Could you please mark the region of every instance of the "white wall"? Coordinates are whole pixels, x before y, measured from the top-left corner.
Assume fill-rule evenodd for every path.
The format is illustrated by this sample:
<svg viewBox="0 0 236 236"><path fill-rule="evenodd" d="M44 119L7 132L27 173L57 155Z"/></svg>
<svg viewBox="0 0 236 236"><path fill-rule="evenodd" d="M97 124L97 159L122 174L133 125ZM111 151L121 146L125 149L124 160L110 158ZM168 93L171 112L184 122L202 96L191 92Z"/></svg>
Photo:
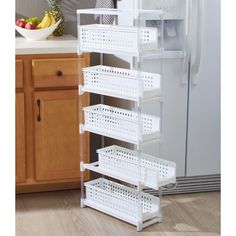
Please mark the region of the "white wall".
<svg viewBox="0 0 236 236"><path fill-rule="evenodd" d="M96 0L63 0L61 6L61 8L65 16L66 25L65 26L65 33L68 33L74 35L75 37L77 33L76 30L76 10L78 9L87 8L91 8L95 7L95 4ZM34 16L38 16L36 17L42 18L44 15L45 10L49 9L48 5L46 1L47 0L15 0L16 2L16 18ZM94 18L92 16L88 17L82 19L83 21L88 23L93 22Z"/></svg>
<svg viewBox="0 0 236 236"><path fill-rule="evenodd" d="M16 0L16 14L24 16L37 16L41 18L44 14L44 11L47 9L47 5L46 1L42 0L43 1L35 0Z"/></svg>

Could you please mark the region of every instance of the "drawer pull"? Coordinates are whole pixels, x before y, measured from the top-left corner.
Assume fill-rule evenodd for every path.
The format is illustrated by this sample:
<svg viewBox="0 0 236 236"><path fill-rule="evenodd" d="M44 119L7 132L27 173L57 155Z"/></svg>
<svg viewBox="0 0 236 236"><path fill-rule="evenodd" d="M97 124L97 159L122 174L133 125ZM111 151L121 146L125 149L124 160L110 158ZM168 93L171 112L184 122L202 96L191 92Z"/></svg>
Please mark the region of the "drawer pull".
<svg viewBox="0 0 236 236"><path fill-rule="evenodd" d="M61 70L60 70L56 72L56 75L59 77L61 77L63 74Z"/></svg>
<svg viewBox="0 0 236 236"><path fill-rule="evenodd" d="M41 113L40 115L41 111L40 109L41 103L41 102L38 98L37 102L38 108L38 112L37 121L40 122L41 120Z"/></svg>

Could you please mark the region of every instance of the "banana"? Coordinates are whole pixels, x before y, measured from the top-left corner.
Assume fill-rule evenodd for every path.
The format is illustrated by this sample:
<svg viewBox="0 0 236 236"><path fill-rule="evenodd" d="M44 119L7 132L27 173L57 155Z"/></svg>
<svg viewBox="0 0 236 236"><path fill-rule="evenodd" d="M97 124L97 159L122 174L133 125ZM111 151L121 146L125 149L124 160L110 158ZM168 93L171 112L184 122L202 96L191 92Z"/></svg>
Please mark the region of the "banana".
<svg viewBox="0 0 236 236"><path fill-rule="evenodd" d="M50 16L51 20L50 26L54 25L56 22L55 18L50 14L50 13L49 11Z"/></svg>
<svg viewBox="0 0 236 236"><path fill-rule="evenodd" d="M45 15L40 24L38 26L37 24L37 29L41 29L49 27L51 24L51 19L50 15L48 11L45 11Z"/></svg>

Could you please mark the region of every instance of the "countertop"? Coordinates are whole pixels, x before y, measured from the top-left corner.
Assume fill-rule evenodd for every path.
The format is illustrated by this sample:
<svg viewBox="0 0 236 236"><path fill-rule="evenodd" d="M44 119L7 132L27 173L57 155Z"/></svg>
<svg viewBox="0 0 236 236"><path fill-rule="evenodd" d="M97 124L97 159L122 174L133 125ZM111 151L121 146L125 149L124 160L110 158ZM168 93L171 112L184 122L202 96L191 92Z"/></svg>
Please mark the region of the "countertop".
<svg viewBox="0 0 236 236"><path fill-rule="evenodd" d="M21 37L16 37L15 43L16 43L15 47L15 51L16 55L33 54L44 54L65 53L76 53L77 51L77 40L74 36L70 35L64 35L60 37L58 37L50 36L47 40L35 41L27 41L25 38Z"/></svg>

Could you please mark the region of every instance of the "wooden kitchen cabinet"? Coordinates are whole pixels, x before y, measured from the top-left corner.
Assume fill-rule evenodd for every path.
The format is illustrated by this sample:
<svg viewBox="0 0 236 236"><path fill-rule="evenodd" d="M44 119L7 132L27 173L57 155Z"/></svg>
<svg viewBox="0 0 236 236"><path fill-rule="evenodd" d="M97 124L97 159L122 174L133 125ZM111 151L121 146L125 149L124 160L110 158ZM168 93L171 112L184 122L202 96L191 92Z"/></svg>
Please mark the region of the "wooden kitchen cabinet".
<svg viewBox="0 0 236 236"><path fill-rule="evenodd" d="M78 57L76 53L63 53L59 54L42 54L20 55L16 56L16 96L16 189L17 193L73 188L80 186L80 155L79 150L80 144L79 123L79 103L78 86L79 80L83 80L82 68L90 65L90 59L89 54L84 54ZM83 149L85 159L89 160L89 135L84 133L84 139ZM83 106L89 106L89 93L83 97ZM88 173L85 173L85 179L89 178Z"/></svg>
<svg viewBox="0 0 236 236"><path fill-rule="evenodd" d="M16 181L17 183L24 182L26 177L26 168L25 149L25 128L24 109L24 93L22 92L18 92L20 93L16 93L16 120L15 118L16 126L16 174Z"/></svg>
<svg viewBox="0 0 236 236"><path fill-rule="evenodd" d="M80 174L79 143L80 142L78 113L79 109L78 92L77 90L63 90L59 91L50 91L36 92L35 95L35 168L36 180L55 180L75 178L79 178ZM89 155L88 154L85 147L85 156ZM85 140L84 146L88 145L86 139Z"/></svg>
<svg viewBox="0 0 236 236"><path fill-rule="evenodd" d="M19 88L23 88L23 74L24 76L23 69L23 60L16 60L16 78L15 82L17 90Z"/></svg>
<svg viewBox="0 0 236 236"><path fill-rule="evenodd" d="M36 59L32 60L32 67L33 71L32 72L34 81L34 85L36 88L49 87L58 87L77 86L78 84L78 76L79 72L81 77L82 75L82 68L86 66L86 62L84 59L78 58L58 58L54 59Z"/></svg>

